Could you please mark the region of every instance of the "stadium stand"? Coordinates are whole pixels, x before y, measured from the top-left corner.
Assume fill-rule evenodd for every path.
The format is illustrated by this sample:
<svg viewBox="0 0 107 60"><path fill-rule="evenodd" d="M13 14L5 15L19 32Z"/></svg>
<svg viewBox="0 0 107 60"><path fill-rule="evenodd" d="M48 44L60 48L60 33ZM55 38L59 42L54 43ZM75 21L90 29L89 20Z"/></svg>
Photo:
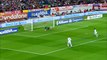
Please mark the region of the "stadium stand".
<svg viewBox="0 0 107 60"><path fill-rule="evenodd" d="M65 6L79 4L83 4L96 3L104 3L105 2L106 4L107 0L0 0L0 12L11 11L16 10L20 10L33 9L42 8L46 5L51 6L49 7L61 6Z"/></svg>
<svg viewBox="0 0 107 60"><path fill-rule="evenodd" d="M54 7L67 6L75 5L86 4L92 4L103 3L107 3L107 0L0 0L0 14L1 12L12 11L16 11L21 10L19 11L25 10L36 9L48 7ZM85 13L86 9L85 12L83 8L83 10L75 9L73 9L78 11L73 11L73 10L70 12L74 13L72 12L77 13L78 13L79 10L79 12L82 11L80 12L84 11ZM12 20L5 20L7 21L3 20L0 20L0 23L6 22L10 22ZM27 18L23 19L23 20L27 20L25 19ZM19 18L18 20L20 20ZM17 21L16 19L15 21Z"/></svg>

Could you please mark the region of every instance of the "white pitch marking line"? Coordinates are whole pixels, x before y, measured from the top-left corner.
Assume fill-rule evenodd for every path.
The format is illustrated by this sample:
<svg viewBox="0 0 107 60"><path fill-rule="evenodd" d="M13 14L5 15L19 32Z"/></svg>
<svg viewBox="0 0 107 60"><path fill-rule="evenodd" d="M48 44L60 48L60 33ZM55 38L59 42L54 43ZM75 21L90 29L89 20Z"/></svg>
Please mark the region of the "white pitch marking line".
<svg viewBox="0 0 107 60"><path fill-rule="evenodd" d="M46 53L42 54L33 52L27 51L18 50L7 48L0 48L0 49L4 49L13 51L26 53L38 55L45 55L49 54L60 51L67 49L69 47L65 47L67 48L64 48L56 50ZM72 46L75 47L79 46L90 43L104 39L106 38L101 38L103 39L97 39L92 41L86 42L78 45Z"/></svg>
<svg viewBox="0 0 107 60"><path fill-rule="evenodd" d="M33 52L27 51L18 50L9 48L0 48L0 49L4 49L14 51L19 52L32 54L39 55L44 55L42 54Z"/></svg>
<svg viewBox="0 0 107 60"><path fill-rule="evenodd" d="M82 28L88 27L91 26L91 25L88 26L86 26L77 28L66 30L63 31L50 33L37 36L24 35L18 34L20 35L16 34L11 34L14 35L19 36L28 37L35 38L45 36L58 33L69 31L72 30L70 31L75 30Z"/></svg>
<svg viewBox="0 0 107 60"><path fill-rule="evenodd" d="M86 44L91 43L97 41L104 39L106 38L101 38L103 39L98 39L91 41L83 43L73 46L74 47L80 46ZM46 53L42 54L45 55L49 54L60 51L67 49L67 47L64 48L56 50ZM72 48L72 47L71 46L71 48Z"/></svg>

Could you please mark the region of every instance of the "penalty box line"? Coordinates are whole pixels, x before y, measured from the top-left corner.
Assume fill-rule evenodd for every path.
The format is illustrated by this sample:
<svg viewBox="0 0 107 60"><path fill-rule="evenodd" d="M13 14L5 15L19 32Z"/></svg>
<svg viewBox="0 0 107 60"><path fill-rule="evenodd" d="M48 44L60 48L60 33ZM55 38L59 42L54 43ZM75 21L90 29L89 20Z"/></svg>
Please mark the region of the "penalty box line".
<svg viewBox="0 0 107 60"><path fill-rule="evenodd" d="M0 48L1 49L3 49L13 51L25 53L38 55L44 55L42 54L33 52L27 51L18 50L9 48Z"/></svg>
<svg viewBox="0 0 107 60"><path fill-rule="evenodd" d="M9 48L0 48L0 49L4 49L12 51L20 52L25 53L38 55L46 55L60 51L67 49L69 47L67 47L60 49L56 50L46 53L43 54L39 53L38 53L27 51L18 50ZM103 39L106 39L104 38L100 38L102 39L98 39L91 41L83 43L73 46L74 47L80 46L83 45L97 41L99 41Z"/></svg>
<svg viewBox="0 0 107 60"><path fill-rule="evenodd" d="M105 39L107 38L100 38L102 39L98 39L91 41L83 43L73 46L73 47L77 47L83 45L90 43L92 43L98 41ZM67 47L60 49L56 50L46 53L42 54L45 55L53 53L64 50L68 48L69 47ZM71 46L71 48L72 48L72 47Z"/></svg>

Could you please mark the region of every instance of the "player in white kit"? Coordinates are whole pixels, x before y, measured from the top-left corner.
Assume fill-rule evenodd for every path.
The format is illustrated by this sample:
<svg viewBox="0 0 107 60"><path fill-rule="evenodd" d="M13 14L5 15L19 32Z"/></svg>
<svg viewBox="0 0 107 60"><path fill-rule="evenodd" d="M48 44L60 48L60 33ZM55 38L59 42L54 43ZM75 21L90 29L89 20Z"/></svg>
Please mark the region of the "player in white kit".
<svg viewBox="0 0 107 60"><path fill-rule="evenodd" d="M98 34L96 28L94 28L94 34L97 38L98 36Z"/></svg>
<svg viewBox="0 0 107 60"><path fill-rule="evenodd" d="M68 39L67 45L68 47L72 47L72 43L71 40L72 40L69 36Z"/></svg>

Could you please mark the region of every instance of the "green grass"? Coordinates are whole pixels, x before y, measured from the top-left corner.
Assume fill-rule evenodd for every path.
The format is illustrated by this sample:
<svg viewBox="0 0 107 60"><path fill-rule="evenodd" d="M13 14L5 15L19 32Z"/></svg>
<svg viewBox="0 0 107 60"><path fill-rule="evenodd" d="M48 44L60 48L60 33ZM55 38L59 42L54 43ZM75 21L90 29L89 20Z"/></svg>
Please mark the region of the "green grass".
<svg viewBox="0 0 107 60"><path fill-rule="evenodd" d="M0 60L106 60L107 54L107 21L107 15L104 15L104 17L99 19L96 19L88 21L83 21L74 23L66 24L58 26L57 26L51 30L47 31L44 31L44 29L35 29L33 32L29 31L21 31L16 33L0 36ZM72 39L73 46L74 47L70 48L66 46L67 38L70 35ZM95 26L98 32L99 36L97 39L93 34L93 30Z"/></svg>

